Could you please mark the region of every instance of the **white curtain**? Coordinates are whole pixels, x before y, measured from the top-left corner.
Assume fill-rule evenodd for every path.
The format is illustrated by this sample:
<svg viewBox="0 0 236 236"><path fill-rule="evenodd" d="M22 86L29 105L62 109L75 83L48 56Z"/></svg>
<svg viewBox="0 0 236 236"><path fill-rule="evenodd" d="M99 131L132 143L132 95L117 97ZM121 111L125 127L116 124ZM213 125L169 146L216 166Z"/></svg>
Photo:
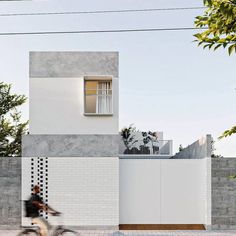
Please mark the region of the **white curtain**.
<svg viewBox="0 0 236 236"><path fill-rule="evenodd" d="M111 88L111 83L109 82L98 82L97 87L97 96L96 113L99 114L108 114L112 112L112 98L110 90Z"/></svg>

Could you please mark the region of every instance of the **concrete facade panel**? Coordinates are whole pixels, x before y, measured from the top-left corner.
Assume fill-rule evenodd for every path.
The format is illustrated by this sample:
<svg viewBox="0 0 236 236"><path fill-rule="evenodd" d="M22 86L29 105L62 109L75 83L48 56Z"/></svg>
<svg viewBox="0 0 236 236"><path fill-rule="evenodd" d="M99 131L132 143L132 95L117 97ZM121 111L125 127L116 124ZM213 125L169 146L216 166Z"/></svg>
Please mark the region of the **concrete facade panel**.
<svg viewBox="0 0 236 236"><path fill-rule="evenodd" d="M207 157L211 157L212 147L212 139L211 135L205 135L207 136L203 137L185 148L181 151L177 153L177 154L172 157L175 159L201 159Z"/></svg>
<svg viewBox="0 0 236 236"><path fill-rule="evenodd" d="M0 194L1 192L0 201L0 228L8 229L12 229L19 228L21 223L21 185L21 158L17 157L16 158L10 157L0 157Z"/></svg>
<svg viewBox="0 0 236 236"><path fill-rule="evenodd" d="M86 75L113 75L114 77L118 77L118 52L65 52L30 52L30 69L29 73L31 78L36 78L54 77L58 78L63 77L78 77Z"/></svg>
<svg viewBox="0 0 236 236"><path fill-rule="evenodd" d="M22 153L24 157L38 156L41 157L103 157L118 157L119 135L24 135L22 141Z"/></svg>

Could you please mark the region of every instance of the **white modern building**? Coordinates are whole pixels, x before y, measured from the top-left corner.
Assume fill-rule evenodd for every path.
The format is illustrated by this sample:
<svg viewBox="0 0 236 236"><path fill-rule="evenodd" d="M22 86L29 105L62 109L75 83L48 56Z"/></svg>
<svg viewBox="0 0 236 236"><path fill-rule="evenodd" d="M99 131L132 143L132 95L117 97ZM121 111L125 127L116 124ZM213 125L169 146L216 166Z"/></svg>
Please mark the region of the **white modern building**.
<svg viewBox="0 0 236 236"><path fill-rule="evenodd" d="M75 226L91 226L114 227L119 225L119 179L118 132L119 110L118 103L119 96L118 89L118 52L30 52L30 61L29 98L30 102L29 135L23 137L23 180L23 198L29 195L31 185L40 184L43 190L41 197L64 213L65 224ZM26 218L23 224L27 224Z"/></svg>
<svg viewBox="0 0 236 236"><path fill-rule="evenodd" d="M118 52L30 52L29 89L30 93L29 97L30 105L29 134L23 137L22 180L22 198L26 199L30 193L31 187L36 184L41 185L43 200L64 213L64 223L71 226L82 227L110 228L129 227L140 225L144 227L157 227L161 225L175 225L194 228L210 225L211 214L210 210L210 184L208 167L209 161L207 151L203 148L203 158L196 160L189 160L169 159L172 155L172 140L163 141L163 133L159 132L157 140L152 141L144 147L151 152L143 152L139 150L143 138L141 134L136 134L138 141L133 147L134 152L125 152L125 146L121 140L119 132L119 83ZM54 218L42 213L44 217L52 222L57 223ZM27 219L22 216L22 225L29 225ZM204 141L201 147L205 147Z"/></svg>

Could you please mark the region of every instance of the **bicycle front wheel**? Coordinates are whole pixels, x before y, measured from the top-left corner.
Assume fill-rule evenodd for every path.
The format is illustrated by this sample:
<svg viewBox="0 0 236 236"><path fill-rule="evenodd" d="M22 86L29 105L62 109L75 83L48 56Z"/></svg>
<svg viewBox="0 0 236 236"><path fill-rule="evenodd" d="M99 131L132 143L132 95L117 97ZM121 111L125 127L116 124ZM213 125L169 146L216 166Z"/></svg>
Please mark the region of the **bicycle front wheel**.
<svg viewBox="0 0 236 236"><path fill-rule="evenodd" d="M26 229L24 230L17 235L18 236L39 236L38 232L36 230L30 229Z"/></svg>
<svg viewBox="0 0 236 236"><path fill-rule="evenodd" d="M79 233L76 232L72 230L66 229L64 229L61 233L60 235L63 236L79 236Z"/></svg>

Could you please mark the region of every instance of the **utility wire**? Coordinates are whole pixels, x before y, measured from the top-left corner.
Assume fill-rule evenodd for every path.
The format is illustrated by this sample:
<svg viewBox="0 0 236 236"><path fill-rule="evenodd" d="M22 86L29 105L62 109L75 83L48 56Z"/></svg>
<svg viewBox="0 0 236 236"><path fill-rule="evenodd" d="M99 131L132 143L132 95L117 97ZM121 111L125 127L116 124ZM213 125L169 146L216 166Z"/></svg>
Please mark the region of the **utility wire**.
<svg viewBox="0 0 236 236"><path fill-rule="evenodd" d="M145 32L164 31L176 31L191 30L195 30L206 29L208 28L203 28L185 27L177 27L175 28L155 28L137 29L123 29L105 30L91 30L73 31L50 31L22 32L4 32L0 33L0 36L4 36L23 35L44 35L63 34L85 34L104 33L117 33L136 32Z"/></svg>
<svg viewBox="0 0 236 236"><path fill-rule="evenodd" d="M181 7L179 8L158 8L140 9L132 9L114 10L106 10L88 11L81 11L63 12L48 12L30 13L4 13L0 14L0 17L21 16L33 16L52 15L67 15L86 14L98 14L115 13L119 13L138 12L146 12L165 11L178 11L189 10L204 9L207 7Z"/></svg>

